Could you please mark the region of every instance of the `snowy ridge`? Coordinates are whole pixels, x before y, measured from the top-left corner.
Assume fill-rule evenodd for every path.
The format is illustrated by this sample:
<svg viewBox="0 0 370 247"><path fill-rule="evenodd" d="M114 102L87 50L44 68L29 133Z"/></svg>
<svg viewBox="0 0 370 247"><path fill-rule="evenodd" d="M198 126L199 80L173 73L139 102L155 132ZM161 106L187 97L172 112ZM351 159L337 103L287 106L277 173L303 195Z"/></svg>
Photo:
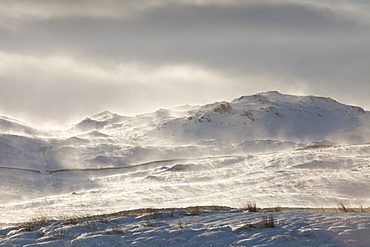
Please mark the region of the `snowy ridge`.
<svg viewBox="0 0 370 247"><path fill-rule="evenodd" d="M40 134L40 131L37 131L37 130L30 127L26 126L26 124L19 121L18 120L3 116L0 116L0 125L1 133L15 133L28 134L33 135Z"/></svg>
<svg viewBox="0 0 370 247"><path fill-rule="evenodd" d="M108 125L111 125L118 122L122 122L128 119L129 117L122 116L112 113L108 111L104 111L104 112L97 114L94 115L90 117L86 117L84 120L77 124L72 127L70 130L86 132L84 131L98 130L103 128Z"/></svg>
<svg viewBox="0 0 370 247"><path fill-rule="evenodd" d="M346 130L354 130L369 122L370 114L359 107L342 104L330 98L310 96L301 96L285 95L275 91L271 91L250 96L242 96L230 102L218 102L201 106L187 106L170 109L160 109L156 112L129 117L121 116L107 111L86 118L81 122L72 127L71 130L85 132L94 131L101 131L123 137L134 139L143 138L170 139L178 143L189 143L204 140L220 140L234 143L249 140L269 140L273 139L300 142L320 141L326 139ZM340 140L352 143L358 142L351 137L347 140ZM334 140L339 141L338 136ZM364 141L362 137L360 142Z"/></svg>
<svg viewBox="0 0 370 247"><path fill-rule="evenodd" d="M197 112L188 112L188 117L178 118L162 123L159 127L159 132L182 139L196 139L219 138L225 140L236 141L260 139L274 139L294 141L317 141L340 131L357 127L363 123L364 117L370 115L361 108L342 104L328 98L309 96L298 96L284 95L277 92L267 92L258 94L251 96L243 96L230 102L221 102L202 106Z"/></svg>

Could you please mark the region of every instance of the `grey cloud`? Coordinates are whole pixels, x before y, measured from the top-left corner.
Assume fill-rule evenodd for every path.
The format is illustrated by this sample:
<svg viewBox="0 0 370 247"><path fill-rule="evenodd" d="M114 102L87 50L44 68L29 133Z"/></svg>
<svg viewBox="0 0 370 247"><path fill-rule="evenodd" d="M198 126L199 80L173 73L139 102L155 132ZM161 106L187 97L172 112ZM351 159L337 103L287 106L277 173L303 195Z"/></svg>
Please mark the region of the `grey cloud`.
<svg viewBox="0 0 370 247"><path fill-rule="evenodd" d="M27 0L20 0L16 1L8 0L3 0L0 9L0 13L2 14L2 18L6 18L10 20L26 21L71 18L75 17L88 18L126 18L135 13L161 4L162 1L153 1L145 0L141 1L121 0L107 0L103 1L97 0L35 0L31 2Z"/></svg>
<svg viewBox="0 0 370 247"><path fill-rule="evenodd" d="M236 55L241 50L250 51L263 46L272 48L287 45L328 46L337 41L348 40L348 36L361 36L369 27L361 28L357 22L349 21L329 9L319 9L317 5L283 4L267 5L261 5L230 7L218 6L204 7L184 5L172 5L163 7L134 19L127 20L73 19L40 21L34 22L15 33L3 31L1 35L6 39L1 45L10 50L57 52L77 52L92 56L103 56L119 60L135 60L140 59L158 62L177 62L202 59L207 60L211 56L218 53L227 59L227 54ZM211 57L212 62L216 60Z"/></svg>
<svg viewBox="0 0 370 247"><path fill-rule="evenodd" d="M179 103L198 103L197 98L222 100L220 90L228 97L235 97L258 90L276 89L283 91L292 88L305 88L304 93L318 94L370 108L367 102L367 93L370 89L369 79L370 49L370 24L365 20L358 17L353 9L335 5L331 0L325 5L309 1L255 1L236 1L229 5L222 4L218 1L207 2L197 1L195 5L188 1L158 1L154 5L143 8L135 4L125 6L131 18L116 18L122 14L119 10L123 3L132 3L137 1L109 1L98 16L94 10L87 8L86 13L77 11L66 14L71 7L85 2L79 1L51 1L50 5L58 14L59 18L35 18L22 24L15 29L0 29L0 43L1 51L11 54L31 56L70 56L82 63L100 67L108 72L120 64L135 62L153 67L165 65L189 64L212 71L217 71L222 79L229 78L227 87L218 80L211 85L202 81L196 87L192 83L181 82L176 79L171 83L162 84L163 77L153 78L153 83L144 87L134 78L121 76L119 83L111 84L109 80L119 80L106 78L106 87L97 82L102 79L91 76L76 75L77 70L70 71L70 76L62 76L56 72L45 71L46 78L36 77L32 83L28 75L34 74L28 67L19 70L25 72L16 76L10 73L0 73L1 84L0 89L5 92L4 80L13 84L6 89L10 92L1 102L0 108L8 107L20 111L30 106L29 111L48 112L51 119L58 118L57 114L53 115L53 109L61 112L65 108L77 114L99 111L116 105L145 110L146 99L155 103L150 106L174 105L181 92L187 93ZM20 92L29 92L29 96L22 97L27 107L19 106L16 100L11 99L17 86ZM272 79L278 78L275 83L260 79L255 82L250 78L262 76ZM46 110L40 110L47 102L54 102L47 105ZM42 68L38 68L35 73L43 74ZM175 93L163 96L162 91ZM99 5L92 4L96 10ZM62 9L57 12L58 5Z"/></svg>

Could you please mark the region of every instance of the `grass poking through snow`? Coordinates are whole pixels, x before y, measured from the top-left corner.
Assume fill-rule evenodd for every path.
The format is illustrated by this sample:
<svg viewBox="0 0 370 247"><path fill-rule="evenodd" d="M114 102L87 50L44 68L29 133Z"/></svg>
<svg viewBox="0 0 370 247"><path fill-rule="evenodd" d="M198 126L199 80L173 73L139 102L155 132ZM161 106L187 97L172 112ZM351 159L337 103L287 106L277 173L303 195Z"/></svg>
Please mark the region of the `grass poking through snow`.
<svg viewBox="0 0 370 247"><path fill-rule="evenodd" d="M272 214L266 215L268 214L263 214L265 215L261 216L261 223L264 228L275 228L275 223L274 218Z"/></svg>
<svg viewBox="0 0 370 247"><path fill-rule="evenodd" d="M29 221L23 222L16 225L16 226L25 231L32 231L37 227L41 225L50 221L50 219L46 217L42 216L43 217L33 218Z"/></svg>

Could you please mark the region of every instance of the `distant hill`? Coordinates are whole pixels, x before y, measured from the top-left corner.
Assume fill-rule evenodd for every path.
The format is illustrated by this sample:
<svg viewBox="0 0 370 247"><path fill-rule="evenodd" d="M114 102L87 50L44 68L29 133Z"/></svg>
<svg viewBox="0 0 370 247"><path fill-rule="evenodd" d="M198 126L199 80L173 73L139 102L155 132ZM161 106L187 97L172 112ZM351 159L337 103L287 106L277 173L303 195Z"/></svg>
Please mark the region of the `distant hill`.
<svg viewBox="0 0 370 247"><path fill-rule="evenodd" d="M221 139L231 141L235 141L259 139L277 139L299 141L317 141L340 131L351 129L361 126L370 114L359 107L351 106L342 104L330 98L310 96L300 96L284 95L277 92L267 92L248 96L243 96L230 102L218 102L202 106L195 110L188 111L186 115L168 120L167 119L160 123L156 131L161 135L174 136L178 139L190 140L203 139Z"/></svg>

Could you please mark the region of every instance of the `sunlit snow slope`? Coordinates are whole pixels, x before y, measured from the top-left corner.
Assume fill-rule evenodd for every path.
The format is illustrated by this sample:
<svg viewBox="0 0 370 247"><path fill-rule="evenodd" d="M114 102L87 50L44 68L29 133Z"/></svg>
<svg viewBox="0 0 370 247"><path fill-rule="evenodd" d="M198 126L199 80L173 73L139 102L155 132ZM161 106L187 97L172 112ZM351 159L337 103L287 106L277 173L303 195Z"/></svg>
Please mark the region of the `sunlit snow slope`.
<svg viewBox="0 0 370 247"><path fill-rule="evenodd" d="M342 104L332 99L323 97L283 95L277 92L266 92L250 96L243 96L230 102L218 102L202 106L187 106L170 109L161 109L155 112L131 117L118 115L107 111L84 119L79 123L61 130L37 130L8 117L0 117L0 216L3 222L19 221L44 211L51 216L80 213L106 213L120 210L145 207L168 207L198 205L218 205L237 206L246 201L255 201L260 206L284 206L319 207L336 205L340 202L370 206L370 113L361 108Z"/></svg>

